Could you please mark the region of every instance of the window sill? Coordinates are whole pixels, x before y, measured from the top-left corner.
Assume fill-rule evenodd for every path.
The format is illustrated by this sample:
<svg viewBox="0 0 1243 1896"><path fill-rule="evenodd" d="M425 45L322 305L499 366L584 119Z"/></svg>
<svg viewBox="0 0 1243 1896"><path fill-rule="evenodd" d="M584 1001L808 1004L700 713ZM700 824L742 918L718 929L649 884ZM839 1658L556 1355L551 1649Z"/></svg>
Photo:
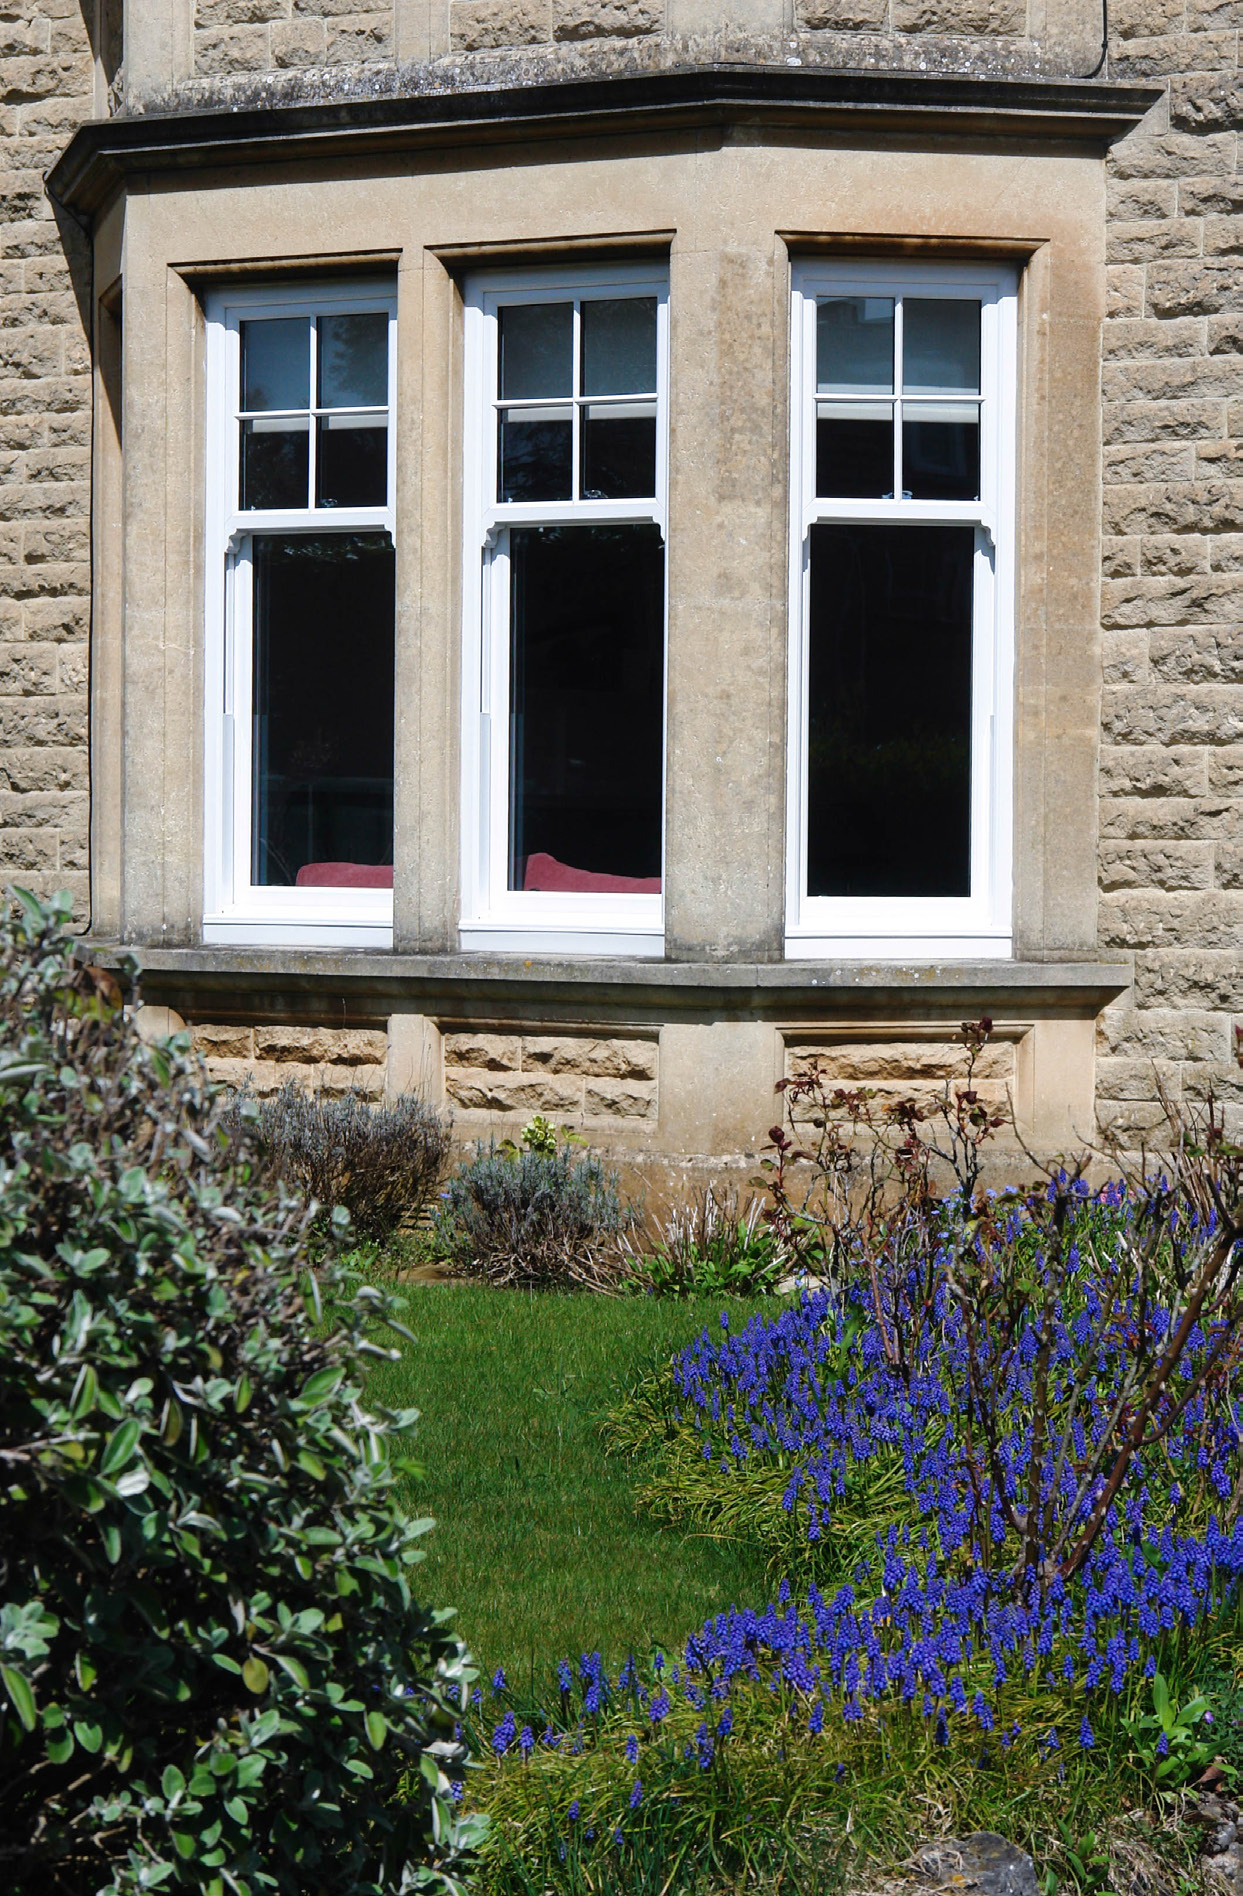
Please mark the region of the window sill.
<svg viewBox="0 0 1243 1896"><path fill-rule="evenodd" d="M787 961L894 961L989 960L1009 961L1014 951L1011 936L877 937L809 935L790 933L785 937L784 952Z"/></svg>
<svg viewBox="0 0 1243 1896"><path fill-rule="evenodd" d="M459 925L459 945L463 954L513 955L551 957L596 957L662 959L665 951L663 931L659 928L624 930L615 925L606 927L534 928L527 924L480 922Z"/></svg>
<svg viewBox="0 0 1243 1896"><path fill-rule="evenodd" d="M306 949L369 948L379 951L391 950L393 939L392 921L349 918L266 919L251 917L209 917L204 919L202 934L205 947L242 947Z"/></svg>

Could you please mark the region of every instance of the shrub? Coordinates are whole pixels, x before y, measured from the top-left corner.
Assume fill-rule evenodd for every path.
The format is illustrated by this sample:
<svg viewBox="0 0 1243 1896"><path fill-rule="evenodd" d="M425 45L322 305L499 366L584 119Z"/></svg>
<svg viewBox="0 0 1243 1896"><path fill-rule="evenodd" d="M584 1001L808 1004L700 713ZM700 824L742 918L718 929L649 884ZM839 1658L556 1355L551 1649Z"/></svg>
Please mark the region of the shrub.
<svg viewBox="0 0 1243 1896"><path fill-rule="evenodd" d="M183 1039L147 1045L72 960L67 897L46 908L26 895L0 923L0 1874L5 1889L51 1896L131 1896L156 1887L215 1896L388 1896L424 1888L454 1889L470 1834L456 1822L451 1777L464 1763L454 1728L471 1674L463 1647L410 1590L423 1523L406 1519L393 1494L413 1416L370 1406L361 1376L367 1357L396 1355L373 1339L378 1321L395 1322L393 1302L325 1263L319 1288L300 1263L307 1208L256 1185L245 1121L221 1129L222 1106Z"/></svg>
<svg viewBox="0 0 1243 1896"><path fill-rule="evenodd" d="M756 1198L742 1206L736 1189L709 1185L656 1220L650 1239L644 1246L623 1237L623 1249L630 1261L633 1288L661 1295L755 1295L774 1290L785 1269L783 1249L776 1233L763 1219L764 1203Z"/></svg>
<svg viewBox="0 0 1243 1896"><path fill-rule="evenodd" d="M574 1151L576 1141L566 1138L550 1151L545 1121L532 1121L521 1148L509 1142L476 1146L474 1157L450 1179L435 1220L435 1236L443 1256L459 1273L501 1286L605 1288L614 1284L620 1267L616 1243L632 1219L619 1197L618 1180L594 1155Z"/></svg>
<svg viewBox="0 0 1243 1896"><path fill-rule="evenodd" d="M434 1192L449 1152L449 1128L435 1108L413 1095L403 1095L390 1105L373 1105L354 1092L335 1098L307 1094L296 1082L289 1082L275 1095L258 1104L257 1136L272 1172L306 1197L315 1199L326 1213L337 1204L348 1209L356 1235L382 1244L413 1223Z"/></svg>

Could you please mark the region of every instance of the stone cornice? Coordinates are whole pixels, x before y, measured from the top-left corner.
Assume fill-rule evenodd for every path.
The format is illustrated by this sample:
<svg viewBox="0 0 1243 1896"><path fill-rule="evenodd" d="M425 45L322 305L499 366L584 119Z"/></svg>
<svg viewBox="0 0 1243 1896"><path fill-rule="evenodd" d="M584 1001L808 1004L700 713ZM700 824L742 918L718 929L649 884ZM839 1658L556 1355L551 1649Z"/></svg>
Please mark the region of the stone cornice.
<svg viewBox="0 0 1243 1896"><path fill-rule="evenodd" d="M1129 131L1162 95L1152 86L1059 80L719 64L492 89L434 89L323 102L123 115L82 125L46 178L52 199L80 216L95 212L130 175L164 176L197 169L329 161L339 164L427 147L641 134L749 124L805 134L837 130L865 139L879 134L972 141L1074 142L1101 146Z"/></svg>

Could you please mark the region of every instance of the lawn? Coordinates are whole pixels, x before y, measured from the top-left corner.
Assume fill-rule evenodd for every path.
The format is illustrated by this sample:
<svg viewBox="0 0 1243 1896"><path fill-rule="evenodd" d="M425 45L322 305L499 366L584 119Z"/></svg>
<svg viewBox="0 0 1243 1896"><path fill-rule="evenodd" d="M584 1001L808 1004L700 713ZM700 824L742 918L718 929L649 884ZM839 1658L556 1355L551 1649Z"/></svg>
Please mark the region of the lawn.
<svg viewBox="0 0 1243 1896"><path fill-rule="evenodd" d="M418 1441L425 1474L406 1496L408 1506L437 1520L418 1579L428 1601L457 1607L460 1631L489 1673L501 1664L514 1682L542 1678L556 1658L598 1648L615 1667L630 1651L647 1656L656 1645L675 1644L717 1610L764 1594L760 1553L664 1529L635 1511L632 1468L622 1457L606 1455L598 1419L645 1366L690 1340L705 1324L719 1325L721 1298L683 1301L524 1293L447 1283L409 1287L409 1323L418 1340L395 1366L376 1366L373 1385L377 1398L421 1410ZM760 1304L734 1299L728 1307L739 1324Z"/></svg>

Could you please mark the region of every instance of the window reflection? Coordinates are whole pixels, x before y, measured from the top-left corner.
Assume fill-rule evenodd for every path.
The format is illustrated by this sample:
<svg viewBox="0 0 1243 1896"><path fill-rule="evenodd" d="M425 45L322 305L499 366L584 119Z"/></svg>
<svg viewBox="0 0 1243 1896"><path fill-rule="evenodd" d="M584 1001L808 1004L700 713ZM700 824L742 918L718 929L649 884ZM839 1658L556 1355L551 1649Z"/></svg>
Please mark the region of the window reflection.
<svg viewBox="0 0 1243 1896"><path fill-rule="evenodd" d="M337 534L313 537L256 535L253 544L254 601L252 745L252 883L285 887L297 883L391 887L393 841L394 555L386 535Z"/></svg>
<svg viewBox="0 0 1243 1896"><path fill-rule="evenodd" d="M807 891L810 896L964 896L970 893L970 778L973 528L968 526L821 525L811 528Z"/></svg>

